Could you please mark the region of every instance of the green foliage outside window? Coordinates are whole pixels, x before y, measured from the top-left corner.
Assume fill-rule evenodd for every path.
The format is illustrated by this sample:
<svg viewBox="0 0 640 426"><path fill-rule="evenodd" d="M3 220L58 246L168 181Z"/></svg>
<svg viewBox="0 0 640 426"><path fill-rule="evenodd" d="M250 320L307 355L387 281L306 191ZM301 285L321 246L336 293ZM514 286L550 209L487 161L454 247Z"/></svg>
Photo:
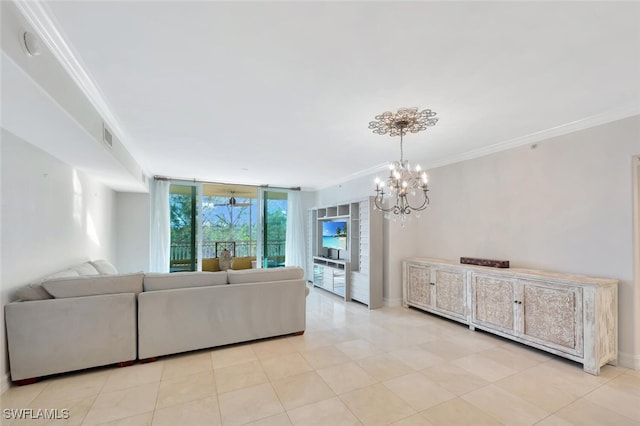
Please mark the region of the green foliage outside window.
<svg viewBox="0 0 640 426"><path fill-rule="evenodd" d="M190 241L191 229L192 225L191 221L192 207L190 195L182 194L170 194L170 218L171 240L173 242L186 242Z"/></svg>
<svg viewBox="0 0 640 426"><path fill-rule="evenodd" d="M211 196L202 198L202 224L203 242L240 241L256 241L258 229L258 200L254 198L238 198L235 205L230 205L228 197ZM183 244L188 244L191 238L192 227L196 224L191 224L192 206L191 195L172 193L169 198L170 202L170 216L171 242L172 246ZM267 200L266 237L269 242L281 242L283 247L286 236L286 200Z"/></svg>

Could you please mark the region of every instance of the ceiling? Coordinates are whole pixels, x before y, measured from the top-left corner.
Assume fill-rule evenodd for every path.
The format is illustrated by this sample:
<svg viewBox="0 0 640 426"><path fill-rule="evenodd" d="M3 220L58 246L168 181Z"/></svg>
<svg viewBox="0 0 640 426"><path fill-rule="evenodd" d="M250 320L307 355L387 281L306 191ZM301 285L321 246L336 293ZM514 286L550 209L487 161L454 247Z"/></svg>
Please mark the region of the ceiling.
<svg viewBox="0 0 640 426"><path fill-rule="evenodd" d="M212 183L208 184L203 184L201 192L203 196L212 197L219 197L252 198L258 198L258 188L255 186L228 184L217 184ZM193 186L193 182L174 182L171 186L170 192L176 194L191 194L191 189Z"/></svg>
<svg viewBox="0 0 640 426"><path fill-rule="evenodd" d="M376 171L399 156L398 139L372 134L367 125L377 114L402 107L431 108L441 119L434 128L405 137L405 157L426 167L437 166L640 113L640 2L322 2L50 1L42 6L69 51L65 59L82 68L97 90L86 92L114 129L123 144L147 174L211 181L318 189Z"/></svg>

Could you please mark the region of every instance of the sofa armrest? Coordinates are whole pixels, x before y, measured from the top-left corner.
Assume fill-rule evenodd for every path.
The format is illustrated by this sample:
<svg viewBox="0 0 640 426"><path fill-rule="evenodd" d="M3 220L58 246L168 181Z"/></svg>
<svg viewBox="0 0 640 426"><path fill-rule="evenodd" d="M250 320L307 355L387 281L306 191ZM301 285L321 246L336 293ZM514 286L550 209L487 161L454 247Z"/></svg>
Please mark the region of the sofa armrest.
<svg viewBox="0 0 640 426"><path fill-rule="evenodd" d="M133 360L136 358L136 296L132 293L104 295L22 302L16 302L5 305L5 317L11 377L14 381Z"/></svg>

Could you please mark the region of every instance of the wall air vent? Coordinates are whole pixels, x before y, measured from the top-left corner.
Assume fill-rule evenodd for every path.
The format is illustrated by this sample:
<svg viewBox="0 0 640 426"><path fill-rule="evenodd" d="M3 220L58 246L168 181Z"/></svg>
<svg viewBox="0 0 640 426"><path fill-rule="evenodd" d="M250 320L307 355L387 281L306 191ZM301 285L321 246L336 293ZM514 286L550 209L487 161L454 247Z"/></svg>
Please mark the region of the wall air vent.
<svg viewBox="0 0 640 426"><path fill-rule="evenodd" d="M113 146L113 137L112 133L105 123L103 123L103 141L110 150Z"/></svg>

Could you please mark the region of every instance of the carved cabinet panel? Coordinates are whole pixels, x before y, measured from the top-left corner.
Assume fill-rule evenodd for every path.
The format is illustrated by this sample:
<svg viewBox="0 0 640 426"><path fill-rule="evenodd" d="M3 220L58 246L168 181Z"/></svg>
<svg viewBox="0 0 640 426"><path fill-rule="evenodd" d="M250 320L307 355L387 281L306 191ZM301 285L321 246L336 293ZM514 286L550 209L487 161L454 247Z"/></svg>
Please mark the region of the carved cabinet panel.
<svg viewBox="0 0 640 426"><path fill-rule="evenodd" d="M555 286L538 282L519 280L522 294L522 312L520 328L521 336L526 339L542 343L560 350L578 355L582 354L583 348L582 323L582 289L577 287L561 286Z"/></svg>
<svg viewBox="0 0 640 426"><path fill-rule="evenodd" d="M513 280L505 278L473 274L472 277L472 297L475 302L472 306L472 321L477 324L486 326L496 330L511 333L515 333L515 310L517 306L516 300L515 287Z"/></svg>
<svg viewBox="0 0 640 426"><path fill-rule="evenodd" d="M406 270L407 280L405 299L405 305L417 305L423 307L427 307L431 305L430 272L430 268L420 265L408 265Z"/></svg>
<svg viewBox="0 0 640 426"><path fill-rule="evenodd" d="M434 309L465 319L467 315L466 290L466 272L452 271L437 269L433 269L432 274L434 277L435 304Z"/></svg>

